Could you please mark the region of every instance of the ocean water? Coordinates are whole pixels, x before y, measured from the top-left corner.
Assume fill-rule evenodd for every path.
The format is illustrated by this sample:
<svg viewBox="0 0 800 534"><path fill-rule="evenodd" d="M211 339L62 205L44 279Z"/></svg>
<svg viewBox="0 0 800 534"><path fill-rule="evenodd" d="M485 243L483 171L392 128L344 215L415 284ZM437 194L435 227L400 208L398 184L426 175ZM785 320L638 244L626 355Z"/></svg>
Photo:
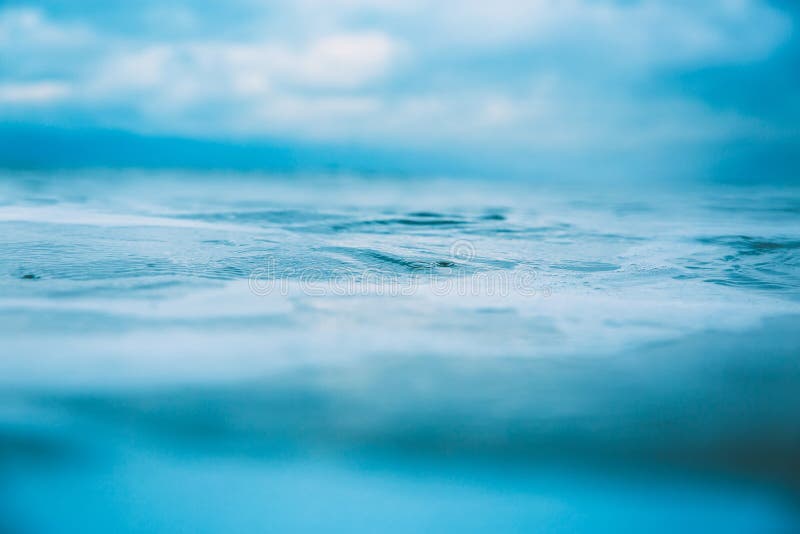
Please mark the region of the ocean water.
<svg viewBox="0 0 800 534"><path fill-rule="evenodd" d="M556 185L514 181L333 176L284 177L252 174L101 171L3 174L0 187L0 532L283 532L287 531L406 532L800 532L800 191L785 187Z"/></svg>

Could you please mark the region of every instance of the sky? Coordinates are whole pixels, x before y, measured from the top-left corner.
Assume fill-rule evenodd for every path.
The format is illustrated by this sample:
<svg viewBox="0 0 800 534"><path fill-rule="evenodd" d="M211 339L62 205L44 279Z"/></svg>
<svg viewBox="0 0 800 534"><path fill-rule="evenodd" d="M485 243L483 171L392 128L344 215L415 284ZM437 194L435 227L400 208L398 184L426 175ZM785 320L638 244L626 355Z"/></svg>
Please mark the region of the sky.
<svg viewBox="0 0 800 534"><path fill-rule="evenodd" d="M19 160L18 153L37 152L39 163L47 161L48 144L72 142L77 146L100 137L109 151L124 150L123 134L167 151L176 140L195 146L249 146L238 159L251 159L260 146L282 147L301 159L320 152L354 167L371 159L389 170L402 161L408 170L458 171L470 168L488 172L562 176L594 175L602 179L723 179L753 181L795 181L800 162L800 47L796 32L800 11L789 1L743 0L492 0L414 0L170 1L50 0L37 2L0 1L0 136L0 165Z"/></svg>

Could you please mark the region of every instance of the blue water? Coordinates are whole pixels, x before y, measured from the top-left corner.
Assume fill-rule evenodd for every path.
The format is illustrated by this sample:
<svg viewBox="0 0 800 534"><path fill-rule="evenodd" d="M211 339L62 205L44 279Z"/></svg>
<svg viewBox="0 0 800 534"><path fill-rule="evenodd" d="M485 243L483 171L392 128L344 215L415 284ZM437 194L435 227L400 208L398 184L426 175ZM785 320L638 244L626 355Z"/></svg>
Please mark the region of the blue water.
<svg viewBox="0 0 800 534"><path fill-rule="evenodd" d="M114 171L3 173L0 186L0 532L448 531L595 532L797 532L800 528L800 191L784 188L722 186L609 188L476 180L361 177L280 177L251 174Z"/></svg>

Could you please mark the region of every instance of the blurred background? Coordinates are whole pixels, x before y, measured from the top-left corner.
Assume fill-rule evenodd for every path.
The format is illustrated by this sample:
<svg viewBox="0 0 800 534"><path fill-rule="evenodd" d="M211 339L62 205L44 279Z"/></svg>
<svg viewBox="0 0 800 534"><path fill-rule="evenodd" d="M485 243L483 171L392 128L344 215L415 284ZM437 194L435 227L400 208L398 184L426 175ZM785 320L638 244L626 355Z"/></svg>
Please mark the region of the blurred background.
<svg viewBox="0 0 800 534"><path fill-rule="evenodd" d="M788 0L509 0L149 1L0 1L0 532L626 532L800 533L800 57L800 6Z"/></svg>
<svg viewBox="0 0 800 534"><path fill-rule="evenodd" d="M656 180L795 181L798 158L798 38L794 30L799 12L795 2L755 0L674 1L541 0L485 2L358 0L271 2L236 0L223 5L197 0L161 2L4 2L0 11L2 162L7 167L122 166L217 168L446 174L495 174L590 180Z"/></svg>

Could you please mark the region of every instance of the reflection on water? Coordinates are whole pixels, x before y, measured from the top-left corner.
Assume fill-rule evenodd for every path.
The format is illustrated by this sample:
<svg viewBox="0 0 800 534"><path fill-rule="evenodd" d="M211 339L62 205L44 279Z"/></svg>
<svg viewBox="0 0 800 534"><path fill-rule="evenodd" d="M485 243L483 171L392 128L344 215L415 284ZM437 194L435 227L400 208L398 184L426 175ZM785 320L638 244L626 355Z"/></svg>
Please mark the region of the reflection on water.
<svg viewBox="0 0 800 534"><path fill-rule="evenodd" d="M694 191L602 192L471 181L117 174L75 176L8 175L0 187L0 332L3 357L0 363L0 529L25 532L92 531L373 530L658 531L792 532L800 526L797 496L800 485L800 331L800 236L798 192L716 187Z"/></svg>

